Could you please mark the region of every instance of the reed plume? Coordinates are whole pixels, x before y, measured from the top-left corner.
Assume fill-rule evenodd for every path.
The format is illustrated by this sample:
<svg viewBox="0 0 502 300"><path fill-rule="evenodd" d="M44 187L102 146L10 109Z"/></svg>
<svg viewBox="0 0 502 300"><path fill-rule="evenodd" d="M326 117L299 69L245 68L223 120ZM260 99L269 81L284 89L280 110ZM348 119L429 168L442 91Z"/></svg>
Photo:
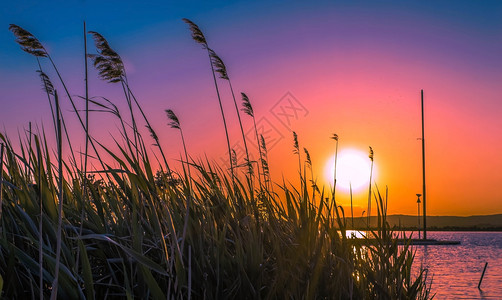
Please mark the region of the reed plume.
<svg viewBox="0 0 502 300"><path fill-rule="evenodd" d="M41 70L41 65L37 58L37 60L40 69L36 71L39 75L40 78L42 82L42 90L47 94L48 100L50 107L54 128L56 128L56 123L55 119L54 110L51 99L50 98L51 94L53 97L54 93L54 88L52 83L48 75Z"/></svg>
<svg viewBox="0 0 502 300"><path fill-rule="evenodd" d="M198 43L202 44L205 49L209 47L208 46L206 39L204 35L198 26L187 18L183 18L182 20L189 25L189 28L192 34L192 39Z"/></svg>
<svg viewBox="0 0 502 300"><path fill-rule="evenodd" d="M41 70L41 66L39 61L39 68L40 68L37 72L42 82L42 88L43 90L46 94L48 98L49 105L50 107L52 119L54 127L55 128L57 128L56 121L56 119L53 105L51 100L51 96L54 96L55 89L49 77L46 73ZM64 126L66 132L66 127L64 123ZM63 121L64 122L64 118Z"/></svg>
<svg viewBox="0 0 502 300"><path fill-rule="evenodd" d="M167 116L170 121L168 124L171 128L181 130L180 123L178 118L174 112L170 109L166 109L168 110L165 110Z"/></svg>
<svg viewBox="0 0 502 300"><path fill-rule="evenodd" d="M37 70L42 81L43 86L43 90L48 94L54 96L55 90L53 85L48 75L42 71L41 70Z"/></svg>
<svg viewBox="0 0 502 300"><path fill-rule="evenodd" d="M156 142L159 140L157 135L155 131L153 130L151 126L147 125L144 126L148 129L148 130L150 134L150 135L152 138L156 143L154 145L158 147L160 145Z"/></svg>
<svg viewBox="0 0 502 300"><path fill-rule="evenodd" d="M249 99L249 98L245 93L241 92L242 100L242 104L243 108L241 110L253 118L255 117L254 115L254 111Z"/></svg>
<svg viewBox="0 0 502 300"><path fill-rule="evenodd" d="M294 154L298 154L299 156L299 144L297 134L294 130L293 132L293 152Z"/></svg>
<svg viewBox="0 0 502 300"><path fill-rule="evenodd" d="M235 149L231 149L232 155L231 154L232 162L233 165L235 169L236 168L238 164L237 157L237 155Z"/></svg>
<svg viewBox="0 0 502 300"><path fill-rule="evenodd" d="M312 165L312 163L310 155L307 149L307 148L304 147L304 151L306 156L306 163L310 168Z"/></svg>
<svg viewBox="0 0 502 300"><path fill-rule="evenodd" d="M298 138L297 133L294 131L292 132L293 136L293 153L297 155L298 155L299 159L299 169L301 175L301 169L300 154Z"/></svg>
<svg viewBox="0 0 502 300"><path fill-rule="evenodd" d="M303 148L305 155L304 173L304 178L305 182L307 181L306 172L307 166L312 172L312 163L310 155L306 147ZM313 185L313 175L311 178L312 183Z"/></svg>
<svg viewBox="0 0 502 300"><path fill-rule="evenodd" d="M218 73L220 78L225 80L229 80L229 79L226 67L223 61L216 53L213 49L208 49L208 50L210 54L212 64L215 72Z"/></svg>
<svg viewBox="0 0 502 300"><path fill-rule="evenodd" d="M9 24L9 30L15 35L16 39L15 41L20 45L22 50L37 57L48 57L48 54L46 50L37 38L29 32L19 26L14 24Z"/></svg>
<svg viewBox="0 0 502 300"><path fill-rule="evenodd" d="M100 78L110 83L114 83L121 82L125 75L125 71L123 63L121 58L118 53L111 48L107 40L100 34L94 31L87 32L93 37L98 54L88 54L88 56L93 62L94 66L98 71Z"/></svg>
<svg viewBox="0 0 502 300"><path fill-rule="evenodd" d="M269 186L271 181L270 172L268 161L268 152L265 140L262 134L260 134L260 141L259 148L261 160L262 169L263 169L264 182L266 186Z"/></svg>

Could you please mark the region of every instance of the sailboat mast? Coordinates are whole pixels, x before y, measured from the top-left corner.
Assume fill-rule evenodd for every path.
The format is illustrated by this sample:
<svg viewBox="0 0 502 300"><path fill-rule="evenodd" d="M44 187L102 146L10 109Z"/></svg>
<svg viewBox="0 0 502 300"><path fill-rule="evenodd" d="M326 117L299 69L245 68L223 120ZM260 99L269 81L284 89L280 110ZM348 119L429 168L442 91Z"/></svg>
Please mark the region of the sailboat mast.
<svg viewBox="0 0 502 300"><path fill-rule="evenodd" d="M423 192L422 190L423 198L423 225L424 229L423 240L427 239L426 215L426 184L425 157L425 149L424 128L424 101L423 90L421 90L421 107L422 129L422 139L421 137L422 145L422 160L423 182Z"/></svg>

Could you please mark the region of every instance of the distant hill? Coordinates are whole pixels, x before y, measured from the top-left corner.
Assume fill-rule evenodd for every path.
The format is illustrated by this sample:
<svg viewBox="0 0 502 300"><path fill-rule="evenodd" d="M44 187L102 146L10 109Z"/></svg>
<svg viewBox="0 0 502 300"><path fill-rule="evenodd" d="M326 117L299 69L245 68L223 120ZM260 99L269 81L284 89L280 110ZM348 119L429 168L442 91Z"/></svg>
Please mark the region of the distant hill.
<svg viewBox="0 0 502 300"><path fill-rule="evenodd" d="M496 214L492 215L480 215L463 217L455 216L427 216L427 228L430 230L502 230L502 214ZM418 222L417 216L405 215L390 215L386 217L388 222L391 226L400 226L404 229L416 229ZM366 227L367 217L354 218L354 227L358 228L362 228ZM377 216L371 216L371 224L373 228L377 223ZM420 226L423 227L423 216L420 216ZM351 221L348 217L347 222L350 227Z"/></svg>

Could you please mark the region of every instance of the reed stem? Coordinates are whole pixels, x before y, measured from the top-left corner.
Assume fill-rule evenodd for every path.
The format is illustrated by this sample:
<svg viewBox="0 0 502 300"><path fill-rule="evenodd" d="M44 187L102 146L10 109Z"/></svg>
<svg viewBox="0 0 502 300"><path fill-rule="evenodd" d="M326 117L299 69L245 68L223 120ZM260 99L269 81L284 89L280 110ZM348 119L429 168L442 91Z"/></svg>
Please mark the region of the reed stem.
<svg viewBox="0 0 502 300"><path fill-rule="evenodd" d="M58 131L57 140L57 148L58 156L57 154L58 164L58 218L57 237L56 260L54 280L52 286L51 300L56 300L57 298L59 281L59 272L61 255L62 233L62 225L63 203L63 177L62 150L62 136L60 112L60 106L58 98L57 92L56 90L54 96L55 102L57 122L57 133Z"/></svg>

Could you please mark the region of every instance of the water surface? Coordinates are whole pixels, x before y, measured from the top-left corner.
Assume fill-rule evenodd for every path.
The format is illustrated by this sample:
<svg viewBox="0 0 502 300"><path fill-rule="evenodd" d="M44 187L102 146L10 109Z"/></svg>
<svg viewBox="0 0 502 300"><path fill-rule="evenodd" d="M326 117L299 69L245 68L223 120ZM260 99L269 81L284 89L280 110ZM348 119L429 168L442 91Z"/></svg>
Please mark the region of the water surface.
<svg viewBox="0 0 502 300"><path fill-rule="evenodd" d="M416 253L414 265L418 267L423 266L429 269L429 277L432 277L432 293L436 293L435 299L502 299L502 232L428 232L428 238L443 240L453 240L460 241L461 245L445 245L413 246ZM477 287L486 261L488 265L481 286L481 291Z"/></svg>

